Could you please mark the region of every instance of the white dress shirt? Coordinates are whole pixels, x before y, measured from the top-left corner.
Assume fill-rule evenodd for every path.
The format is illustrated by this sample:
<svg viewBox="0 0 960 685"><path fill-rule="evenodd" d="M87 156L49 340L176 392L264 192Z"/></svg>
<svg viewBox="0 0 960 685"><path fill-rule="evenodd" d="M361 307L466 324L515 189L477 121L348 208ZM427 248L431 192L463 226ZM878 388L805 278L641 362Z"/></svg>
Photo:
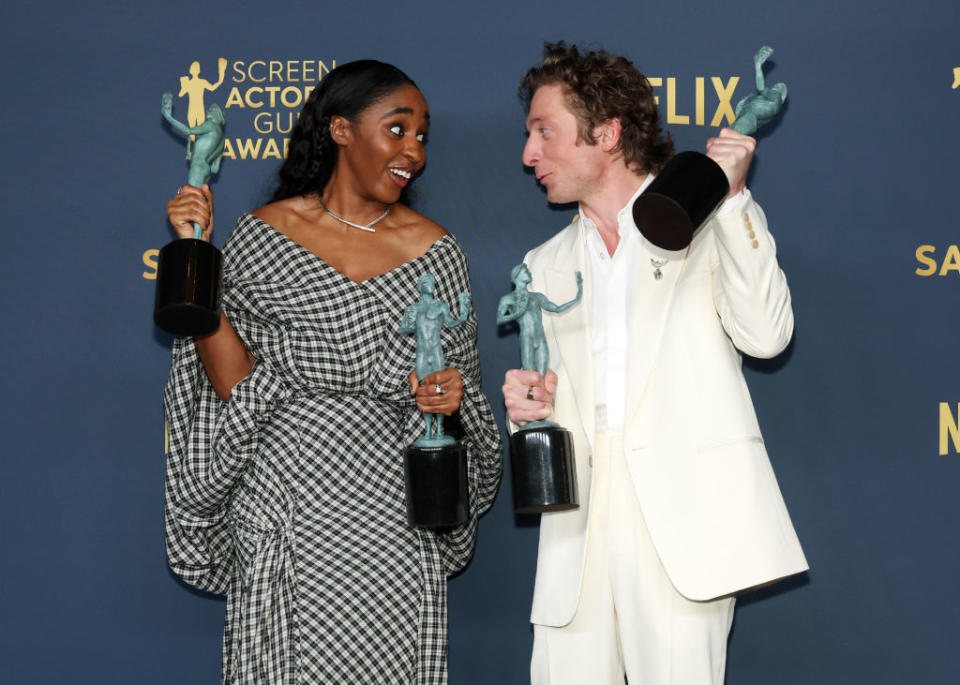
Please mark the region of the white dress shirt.
<svg viewBox="0 0 960 685"><path fill-rule="evenodd" d="M642 334L642 323L630 322L630 312L636 312L637 299L641 289L658 287L657 269L667 270L681 262L685 253L664 251L651 244L642 236L633 219L632 208L634 201L647 187L655 176L649 174L617 215L619 241L611 257L595 223L580 210L579 221L581 238L584 242L589 271L590 293L589 308L596 405L596 432L601 433L622 433L624 428L630 335ZM741 208L746 201L746 194L742 191L724 202L716 213L724 214Z"/></svg>

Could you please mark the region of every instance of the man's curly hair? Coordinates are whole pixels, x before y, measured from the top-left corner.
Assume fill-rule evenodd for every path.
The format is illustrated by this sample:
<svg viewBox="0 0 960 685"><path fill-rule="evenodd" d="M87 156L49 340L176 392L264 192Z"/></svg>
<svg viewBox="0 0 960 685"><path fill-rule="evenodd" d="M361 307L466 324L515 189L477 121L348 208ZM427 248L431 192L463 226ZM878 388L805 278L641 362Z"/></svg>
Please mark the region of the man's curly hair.
<svg viewBox="0 0 960 685"><path fill-rule="evenodd" d="M622 153L626 167L639 174L646 172L658 173L673 155L673 140L661 131L653 90L645 76L625 57L609 55L605 50L592 50L583 55L576 46L568 46L562 41L545 44L543 62L527 71L519 86L520 97L528 111L536 89L549 85L560 85L563 89L568 107L578 121L579 137L589 144L596 145L595 129L611 118L619 119L622 131L615 151Z"/></svg>

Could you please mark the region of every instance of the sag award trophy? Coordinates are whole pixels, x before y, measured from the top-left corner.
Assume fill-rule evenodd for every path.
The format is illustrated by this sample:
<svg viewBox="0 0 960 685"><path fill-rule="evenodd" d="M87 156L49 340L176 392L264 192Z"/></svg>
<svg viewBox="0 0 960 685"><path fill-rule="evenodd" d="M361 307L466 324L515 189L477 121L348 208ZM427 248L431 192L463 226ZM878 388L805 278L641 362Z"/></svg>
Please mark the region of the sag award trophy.
<svg viewBox="0 0 960 685"><path fill-rule="evenodd" d="M577 489L575 459L572 437L568 430L549 420L528 422L510 436L511 467L515 513L525 514L574 509L579 506ZM518 321L520 336L521 365L524 370L535 370L544 378L549 362L549 351L542 323L542 310L561 314L581 300L583 290L581 273L576 271L577 296L563 305L555 305L544 294L528 291L531 275L526 265L521 263L512 269L511 278L514 284L514 291L502 297L498 305L497 325Z"/></svg>
<svg viewBox="0 0 960 685"><path fill-rule="evenodd" d="M404 457L405 485L408 523L423 528L437 528L461 525L468 519L467 449L451 437L443 433L443 414L423 413L426 433L405 449ZM405 335L416 334L416 351L415 370L420 384L430 374L447 368L441 343L441 332L444 325L451 328L461 325L467 320L470 304L470 294L465 292L459 294L460 317L454 320L447 305L434 297L435 279L432 274L424 273L417 282L420 299L406 308L398 332Z"/></svg>
<svg viewBox="0 0 960 685"><path fill-rule="evenodd" d="M721 167L706 155L690 150L676 155L636 200L633 207L634 220L642 235L656 246L668 250L680 250L689 246L695 232L706 220L729 193L729 184ZM781 82L766 88L762 66L775 51L770 46L762 46L754 58L757 92L739 101L735 109L736 119L730 128L744 135L751 135L777 115L787 95L787 86Z"/></svg>
<svg viewBox="0 0 960 685"><path fill-rule="evenodd" d="M202 239L202 227L195 223L193 238L177 239L161 248L158 260L154 320L162 329L179 336L204 335L217 329L220 319L220 275L222 258L219 249ZM207 109L206 120L198 126L188 127L172 117L172 94L164 93L162 100L161 114L175 130L187 136L187 157L190 161L187 183L198 188L209 181L212 175L218 172L225 143L223 129L225 118L222 109L215 103Z"/></svg>

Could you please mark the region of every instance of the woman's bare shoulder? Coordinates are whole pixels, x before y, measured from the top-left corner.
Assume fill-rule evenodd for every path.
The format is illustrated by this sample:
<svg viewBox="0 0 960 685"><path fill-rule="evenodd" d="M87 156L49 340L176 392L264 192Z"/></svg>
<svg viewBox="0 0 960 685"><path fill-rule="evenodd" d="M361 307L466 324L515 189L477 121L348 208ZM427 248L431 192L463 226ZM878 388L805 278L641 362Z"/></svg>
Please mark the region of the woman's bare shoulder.
<svg viewBox="0 0 960 685"><path fill-rule="evenodd" d="M428 247L449 233L441 225L404 205L397 204L394 209L398 225L408 237L419 245Z"/></svg>
<svg viewBox="0 0 960 685"><path fill-rule="evenodd" d="M252 211L251 214L283 233L287 233L293 227L304 219L304 210L306 209L305 198L298 196L269 203Z"/></svg>

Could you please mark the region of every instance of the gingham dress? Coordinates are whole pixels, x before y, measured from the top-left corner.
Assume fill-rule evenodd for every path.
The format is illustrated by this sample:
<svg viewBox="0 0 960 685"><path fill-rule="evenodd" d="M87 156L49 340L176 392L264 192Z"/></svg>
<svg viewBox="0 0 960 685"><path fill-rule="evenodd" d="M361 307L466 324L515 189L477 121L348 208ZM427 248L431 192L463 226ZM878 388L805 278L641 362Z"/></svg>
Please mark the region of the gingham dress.
<svg viewBox="0 0 960 685"><path fill-rule="evenodd" d="M458 369L465 384L460 416L468 452L470 519L466 525L443 534L413 529L406 523L402 452L424 430L406 379L414 366L415 338L396 333L404 308L418 299L415 280L426 271L437 277L437 297L458 312L457 293L470 289L464 256L453 236L442 237L422 256L359 285L251 214L240 219L224 251L224 311L257 361L250 375L234 387L228 404L213 392L190 338L177 339L165 399L169 436L166 483L166 541L170 567L187 582L206 591L227 595L222 682L248 685L290 683L446 683L446 577L466 565L473 551L478 518L492 503L502 470L499 433L479 384L475 316L441 335L448 365Z"/></svg>

